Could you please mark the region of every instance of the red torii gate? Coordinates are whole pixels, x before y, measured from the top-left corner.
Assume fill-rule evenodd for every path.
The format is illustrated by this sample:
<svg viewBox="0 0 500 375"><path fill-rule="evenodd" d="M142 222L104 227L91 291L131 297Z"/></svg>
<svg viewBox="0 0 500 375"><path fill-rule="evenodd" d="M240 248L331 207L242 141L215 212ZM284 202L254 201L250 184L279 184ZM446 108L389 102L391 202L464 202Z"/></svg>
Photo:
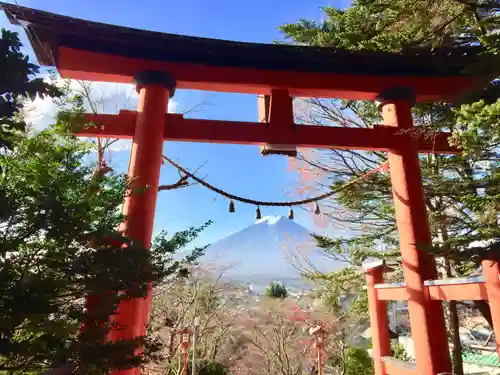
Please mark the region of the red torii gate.
<svg viewBox="0 0 500 375"><path fill-rule="evenodd" d="M123 228L128 236L149 245L151 239L164 140L249 144L275 144L302 147L376 150L388 152L396 214L409 306L412 334L415 344L416 374L433 375L451 370L447 338L440 301L430 298L425 282L437 278L435 262L432 256L417 250L416 244L430 244L431 240L418 157L419 152L435 153L454 152L447 142L448 134L440 133L431 139L414 137L411 109L415 101L436 100L449 100L471 87L474 79L462 73L463 67L477 57L474 48L408 52L404 55L369 52L353 52L338 49L244 43L182 36L145 31L76 19L10 4L0 3L10 20L25 27L40 64L56 66L61 76L77 79L126 83L136 82L140 100L137 111L122 111L117 115L86 115L87 120L95 122L98 126L80 130L78 135L134 139L128 173L136 187L149 187L145 194L126 197L124 209L127 219ZM185 119L181 115L167 113L169 99L177 88L259 94L259 123ZM307 126L294 124L292 97L321 97L379 101L385 124L369 129ZM145 300L128 301L120 304L117 319L128 328L114 334L113 338L128 338L144 334L149 314L150 297ZM382 304L371 293L371 310L375 366L377 375L389 373L381 357L389 355L384 334ZM119 372L119 374L138 374L139 369ZM402 367L394 373L405 373L406 369Z"/></svg>

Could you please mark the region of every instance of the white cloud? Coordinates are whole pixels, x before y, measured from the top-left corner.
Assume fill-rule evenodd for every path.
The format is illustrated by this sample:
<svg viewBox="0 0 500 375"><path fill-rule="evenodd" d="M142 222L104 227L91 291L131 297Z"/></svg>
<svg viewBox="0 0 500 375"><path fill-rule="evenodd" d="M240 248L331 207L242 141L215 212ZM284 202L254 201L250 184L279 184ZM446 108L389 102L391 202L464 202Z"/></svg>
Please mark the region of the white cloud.
<svg viewBox="0 0 500 375"><path fill-rule="evenodd" d="M35 100L28 103L25 106L23 113L25 121L32 127L38 130L42 129L54 122L57 112L57 106L53 100L49 98L43 99L38 96Z"/></svg>
<svg viewBox="0 0 500 375"><path fill-rule="evenodd" d="M91 100L85 100L85 109L89 112L97 111L98 113L111 114L116 114L122 109L133 110L137 108L139 98L134 85L130 84L120 84L104 82L92 82L71 80L69 83L71 91L75 93L80 93ZM37 98L25 105L24 116L26 121L30 126L36 130L41 130L54 122L59 108L55 101L49 98ZM119 151L131 149L131 140L119 140L110 147L109 151ZM177 102L173 100L169 100L169 113L175 113L177 106ZM63 85L65 81L61 77L52 82L59 85ZM46 77L46 81L50 81L50 77Z"/></svg>

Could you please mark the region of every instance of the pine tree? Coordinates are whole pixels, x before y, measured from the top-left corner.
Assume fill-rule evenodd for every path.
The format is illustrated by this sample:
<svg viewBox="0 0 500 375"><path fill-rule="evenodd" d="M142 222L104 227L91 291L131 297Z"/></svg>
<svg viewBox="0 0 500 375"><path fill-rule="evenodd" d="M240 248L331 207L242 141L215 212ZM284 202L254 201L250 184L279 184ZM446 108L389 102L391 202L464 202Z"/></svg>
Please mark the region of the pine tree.
<svg viewBox="0 0 500 375"><path fill-rule="evenodd" d="M272 282L267 286L266 290L266 294L268 297L275 298L285 299L288 295L288 292L284 284L277 282Z"/></svg>
<svg viewBox="0 0 500 375"><path fill-rule="evenodd" d="M496 77L495 66L484 70L487 85L484 92L467 99L476 101L457 107L442 103L418 104L414 109L414 121L427 135L439 129L454 133L453 141L463 151L457 155L421 155L421 165L434 246L430 250L439 256L446 277L461 276L478 272L482 258L498 255L500 236L497 216L500 209L499 166L500 125L498 121L498 86L491 79ZM417 47L421 48L467 46L481 46L486 53L495 53L498 48L498 5L496 1L416 1L398 0L390 2L375 0L358 0L345 10L329 7L323 8L327 19L321 23L305 21L283 26L281 31L295 43L351 49L398 52ZM350 228L355 235L348 238L317 237L318 245L334 255L349 253L355 267L367 256L380 256L376 249L382 247L388 250L387 257L399 252L389 176L377 174L337 194L332 209L328 214L334 221ZM333 181L332 188L358 177L386 161L386 153L377 152L331 150L321 153L317 159L299 155L300 159L316 172L323 172ZM304 117L302 121L315 123L325 121L339 126L370 127L382 120L374 103L368 102L312 99L308 104L313 115ZM457 321L455 316L454 352L455 372L461 373L460 356ZM492 324L487 303L480 301L475 304ZM331 274L332 281L339 277ZM452 302L450 312L455 309ZM360 279L353 279L355 285Z"/></svg>
<svg viewBox="0 0 500 375"><path fill-rule="evenodd" d="M389 51L396 52L415 47L453 47L480 43L491 48L496 47L499 38L496 32L498 25L498 14L500 3L496 0L443 0L439 1L425 0L397 0L389 2L382 0L354 0L349 8L343 9L327 6L322 8L326 17L320 22L305 20L281 26L284 35L295 43L342 48L353 50Z"/></svg>

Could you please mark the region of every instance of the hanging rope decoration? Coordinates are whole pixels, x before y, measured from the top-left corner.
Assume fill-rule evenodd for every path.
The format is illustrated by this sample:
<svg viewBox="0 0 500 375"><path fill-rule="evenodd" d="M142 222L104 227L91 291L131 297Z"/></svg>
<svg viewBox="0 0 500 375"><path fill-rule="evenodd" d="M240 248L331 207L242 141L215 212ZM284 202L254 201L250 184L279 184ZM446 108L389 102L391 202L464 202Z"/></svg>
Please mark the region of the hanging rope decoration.
<svg viewBox="0 0 500 375"><path fill-rule="evenodd" d="M260 219L262 218L261 213L259 205L256 210L256 219Z"/></svg>
<svg viewBox="0 0 500 375"><path fill-rule="evenodd" d="M292 207L311 203L315 203L315 207L314 214L319 215L321 212L318 202L322 200L330 197L342 190L357 183L375 173L380 172L386 172L389 167L388 160L377 167L358 177L328 192L315 197L294 201L285 202L269 201L262 201L241 197L224 191L212 185L191 173L181 166L166 156L162 155L163 160L169 163L181 172L201 185L215 192L216 193L229 199L229 213L235 213L235 201L236 201L257 206L256 213L256 218L259 219L262 217L261 213L260 206L277 207L290 207L288 218L292 220L294 219L294 212Z"/></svg>
<svg viewBox="0 0 500 375"><path fill-rule="evenodd" d="M320 212L320 208L317 202L316 203L314 213L316 215L320 215L321 211Z"/></svg>

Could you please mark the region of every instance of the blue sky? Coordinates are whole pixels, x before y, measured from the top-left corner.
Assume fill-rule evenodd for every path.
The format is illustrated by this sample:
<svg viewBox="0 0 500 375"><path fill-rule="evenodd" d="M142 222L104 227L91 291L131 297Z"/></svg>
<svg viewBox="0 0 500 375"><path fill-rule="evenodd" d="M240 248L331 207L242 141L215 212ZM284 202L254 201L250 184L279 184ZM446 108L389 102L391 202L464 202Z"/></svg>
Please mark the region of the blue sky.
<svg viewBox="0 0 500 375"><path fill-rule="evenodd" d="M243 41L269 43L283 38L278 29L282 24L296 21L301 18L320 20L322 16L320 7L328 4L338 7L346 7L346 1L310 0L263 0L241 1L217 0L148 0L139 2L130 0L111 1L107 0L66 1L62 0L19 0L17 4L90 20L156 31ZM289 168L287 157L260 157L258 147L252 146L177 143L169 142L164 145L164 153L189 168L194 168L206 162L200 173L211 183L231 193L260 200L286 200L297 198L285 196L284 191L292 191L297 184L299 175ZM160 193L157 205L155 232L164 229L175 231L194 225L199 225L210 219L216 222L201 238L202 242L209 243L244 228L254 222L255 207L237 203L236 214L229 214L227 200L200 186L194 186L186 189ZM203 101L204 105L192 117L227 120L257 121L257 104L255 95L225 94L179 90L174 97L180 112L194 106ZM121 171L126 169L128 161L128 151L121 151L113 156L113 165ZM168 167L163 167L160 182L165 184L175 182L179 176L176 171ZM296 221L302 225L312 228L310 215L296 208ZM262 208L263 215L287 215L287 208ZM0 21L0 27L13 28L2 14Z"/></svg>

